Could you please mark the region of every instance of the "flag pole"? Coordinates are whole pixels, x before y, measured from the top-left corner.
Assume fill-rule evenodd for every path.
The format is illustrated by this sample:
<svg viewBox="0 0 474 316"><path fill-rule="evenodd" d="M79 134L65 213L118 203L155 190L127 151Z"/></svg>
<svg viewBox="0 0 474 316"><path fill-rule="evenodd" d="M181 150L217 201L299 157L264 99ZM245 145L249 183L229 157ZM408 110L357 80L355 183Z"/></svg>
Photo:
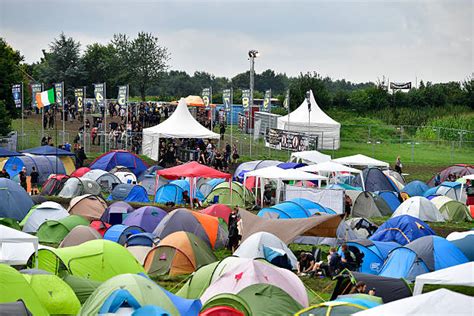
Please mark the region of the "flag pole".
<svg viewBox="0 0 474 316"><path fill-rule="evenodd" d="M41 110L42 126L41 124L42 131L41 138L45 137L44 136L44 105L41 109ZM41 84L41 91L42 93L44 89L44 85L42 82Z"/></svg>
<svg viewBox="0 0 474 316"><path fill-rule="evenodd" d="M62 114L62 126L63 132L62 130L63 136L63 144L65 144L65 110L64 95L65 91L64 80L61 84L62 90L62 105L63 109Z"/></svg>
<svg viewBox="0 0 474 316"><path fill-rule="evenodd" d="M21 136L22 142L21 140L22 147L23 149L24 143L24 84L22 80L21 85Z"/></svg>
<svg viewBox="0 0 474 316"><path fill-rule="evenodd" d="M126 138L126 150L128 150L128 141L129 135L128 131L129 117L129 112L128 95L129 86L127 83L126 90L125 100L126 112L126 124L125 128Z"/></svg>
<svg viewBox="0 0 474 316"><path fill-rule="evenodd" d="M230 91L230 124L231 148L230 159L229 166L231 161L232 163L233 147L233 88L231 88Z"/></svg>
<svg viewBox="0 0 474 316"><path fill-rule="evenodd" d="M107 110L108 104L107 106L106 89L106 82L103 83L104 102L104 120L103 124L104 124L103 128L104 134L104 152L107 152L107 141L106 143L107 135Z"/></svg>
<svg viewBox="0 0 474 316"><path fill-rule="evenodd" d="M85 101L87 88L85 85L83 88L82 108L83 112L83 147L85 153L86 151L86 117L87 105Z"/></svg>

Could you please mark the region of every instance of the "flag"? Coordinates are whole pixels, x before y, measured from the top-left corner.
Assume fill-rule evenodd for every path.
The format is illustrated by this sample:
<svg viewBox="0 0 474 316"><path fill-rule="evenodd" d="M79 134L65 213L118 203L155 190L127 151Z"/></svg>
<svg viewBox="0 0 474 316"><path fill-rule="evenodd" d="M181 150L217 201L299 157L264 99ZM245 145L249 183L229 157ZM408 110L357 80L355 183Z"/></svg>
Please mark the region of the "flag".
<svg viewBox="0 0 474 316"><path fill-rule="evenodd" d="M63 98L64 90L63 83L56 83L54 84L55 94L55 101L58 106L63 106Z"/></svg>
<svg viewBox="0 0 474 316"><path fill-rule="evenodd" d="M311 112L311 95L310 91L307 91L306 94L306 99L308 108L308 112Z"/></svg>
<svg viewBox="0 0 474 316"><path fill-rule="evenodd" d="M223 103L225 111L228 112L231 110L231 89L226 89L224 90L223 91Z"/></svg>
<svg viewBox="0 0 474 316"><path fill-rule="evenodd" d="M211 93L211 88L204 88L202 91L202 97L204 104L206 108L207 109L208 109L210 105Z"/></svg>
<svg viewBox="0 0 474 316"><path fill-rule="evenodd" d="M243 90L242 91L242 102L243 108L247 111L249 107L250 103L250 91L249 89L245 89Z"/></svg>
<svg viewBox="0 0 474 316"><path fill-rule="evenodd" d="M76 88L74 91L77 108L78 113L83 111L83 106L85 93L84 88Z"/></svg>
<svg viewBox="0 0 474 316"><path fill-rule="evenodd" d="M40 83L34 83L36 84L31 84L32 105L33 109L35 107L37 107L36 96L36 94L41 92L42 90L42 84Z"/></svg>
<svg viewBox="0 0 474 316"><path fill-rule="evenodd" d="M271 90L266 90L265 92L263 104L263 111L266 112L270 112L271 108Z"/></svg>
<svg viewBox="0 0 474 316"><path fill-rule="evenodd" d="M126 104L128 96L128 86L126 85L122 86L119 86L118 89L118 95L117 100L118 104L122 107L126 106Z"/></svg>
<svg viewBox="0 0 474 316"><path fill-rule="evenodd" d="M54 89L49 89L49 90L41 92L42 93L37 93L35 97L37 105L37 107L41 109L42 108L49 105L54 103L55 102L55 98Z"/></svg>
<svg viewBox="0 0 474 316"><path fill-rule="evenodd" d="M283 104L284 108L289 109L289 104L290 106L289 102L290 98L290 94L289 90L287 90L285 98Z"/></svg>
<svg viewBox="0 0 474 316"><path fill-rule="evenodd" d="M22 84L14 84L12 87L12 94L13 98L16 108L21 108L22 106Z"/></svg>

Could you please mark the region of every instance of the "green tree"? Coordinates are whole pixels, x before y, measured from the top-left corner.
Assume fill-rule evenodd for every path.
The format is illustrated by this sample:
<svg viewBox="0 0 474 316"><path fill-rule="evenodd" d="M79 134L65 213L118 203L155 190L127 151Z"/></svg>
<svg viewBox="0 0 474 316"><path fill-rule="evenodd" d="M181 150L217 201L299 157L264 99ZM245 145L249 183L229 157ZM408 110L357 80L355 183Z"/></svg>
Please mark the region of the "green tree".
<svg viewBox="0 0 474 316"><path fill-rule="evenodd" d="M20 68L20 64L23 60L23 57L20 52L15 50L2 38L0 38L0 100L3 100L4 104L3 105L6 111L0 115L6 115L14 117L19 117L19 112L16 108L12 96L11 89L13 84L16 84L21 82L23 78Z"/></svg>
<svg viewBox="0 0 474 316"><path fill-rule="evenodd" d="M329 108L331 101L330 96L327 90L322 77L315 72L311 73L307 73L305 74L301 73L299 77L292 79L290 85L290 108L294 109L302 103L306 96L306 91L312 90L316 101L321 108Z"/></svg>
<svg viewBox="0 0 474 316"><path fill-rule="evenodd" d="M4 136L8 134L11 130L11 117L8 112L6 108L5 102L4 100L0 100L0 135Z"/></svg>

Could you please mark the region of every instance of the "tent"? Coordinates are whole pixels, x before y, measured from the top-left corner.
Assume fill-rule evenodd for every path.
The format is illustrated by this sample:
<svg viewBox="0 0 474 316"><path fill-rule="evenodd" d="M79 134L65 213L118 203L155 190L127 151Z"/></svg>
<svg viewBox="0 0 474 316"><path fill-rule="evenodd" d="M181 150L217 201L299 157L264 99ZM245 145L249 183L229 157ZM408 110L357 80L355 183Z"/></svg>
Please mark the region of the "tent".
<svg viewBox="0 0 474 316"><path fill-rule="evenodd" d="M79 312L81 305L74 292L67 283L57 276L48 272L39 270L35 270L33 274L26 270L21 274L28 282L33 290L35 292L41 303L47 310L49 314L54 315L66 314L67 315L75 315Z"/></svg>
<svg viewBox="0 0 474 316"><path fill-rule="evenodd" d="M105 308L110 306L111 302L110 299L117 294L117 290L127 291L131 298L130 302L135 301L140 306L156 306L161 308L170 314L142 314L145 315L169 315L173 316L186 315L197 315L201 307L199 300L188 300L177 297L164 289L145 276L132 274L124 274L113 277L99 286L84 304L79 315L98 315L102 310L102 314L106 312Z"/></svg>
<svg viewBox="0 0 474 316"><path fill-rule="evenodd" d="M432 188L428 189L424 194L425 197L437 195L441 195L446 196L454 200L460 201L464 203L465 202L467 198L466 196L466 192L462 190L462 184L458 182L444 182L439 185L439 186Z"/></svg>
<svg viewBox="0 0 474 316"><path fill-rule="evenodd" d="M145 232L141 232L143 233L139 233L131 235L127 238L126 243L126 247L142 246L153 247L155 244L155 238L153 234L151 233Z"/></svg>
<svg viewBox="0 0 474 316"><path fill-rule="evenodd" d="M441 180L441 181L445 181L447 180L449 175L451 174L455 175L456 178L460 178L466 175L473 174L474 174L474 165L466 164L456 164L442 170L439 172ZM433 186L434 186L435 180L436 175L435 175L428 181L428 185Z"/></svg>
<svg viewBox="0 0 474 316"><path fill-rule="evenodd" d="M101 192L101 188L99 184L93 180L85 178L76 178L72 177L72 178L67 179L58 195L59 197L68 199L76 197L81 195L88 194L99 195Z"/></svg>
<svg viewBox="0 0 474 316"><path fill-rule="evenodd" d="M135 226L128 226L120 224L119 224L109 227L105 233L103 237L104 240L108 240L119 243L119 244L124 245L129 237L135 234L139 234L144 232L142 228Z"/></svg>
<svg viewBox="0 0 474 316"><path fill-rule="evenodd" d="M34 204L31 198L21 186L9 179L5 178L0 178L0 218L11 218L20 221L25 217Z"/></svg>
<svg viewBox="0 0 474 316"><path fill-rule="evenodd" d="M452 266L464 263L468 261L464 254L455 246L444 238L436 236L423 236L404 246L394 249L389 255L380 273L381 276L393 277L397 278L401 277L411 281L414 280L417 275L446 268Z"/></svg>
<svg viewBox="0 0 474 316"><path fill-rule="evenodd" d="M342 218L340 215L328 215L314 216L309 218L297 219L269 219L260 217L240 208L239 213L241 217L242 225L242 242L256 232L268 232L273 234L287 244L293 241L298 235L311 236L334 237L336 236L336 231ZM280 228L285 227L285 229Z"/></svg>
<svg viewBox="0 0 474 316"><path fill-rule="evenodd" d="M121 182L122 183L136 184L138 183L137 176L135 176L132 172L126 171L118 171L114 173L113 173Z"/></svg>
<svg viewBox="0 0 474 316"><path fill-rule="evenodd" d="M111 225L102 221L98 220L94 220L90 223L89 227L93 228L95 230L102 236L104 235L107 229L111 227Z"/></svg>
<svg viewBox="0 0 474 316"><path fill-rule="evenodd" d="M454 315L465 316L472 315L472 307L473 301L472 297L445 289L440 289L424 294L410 297L386 304L381 305L364 311L359 312L352 315L363 316L396 315L400 316L417 315Z"/></svg>
<svg viewBox="0 0 474 316"><path fill-rule="evenodd" d="M368 289L375 288L378 297L382 298L383 302L387 303L398 300L403 298L412 296L412 293L408 284L405 280L396 278L385 277L376 275L350 271L344 270L334 278L337 281L330 300L335 300L339 295L348 294L356 283L360 281L364 282L367 286Z"/></svg>
<svg viewBox="0 0 474 316"><path fill-rule="evenodd" d="M127 245L126 249L134 256L139 263L143 266L145 259L148 254L153 247L149 246L136 246L138 245L131 246Z"/></svg>
<svg viewBox="0 0 474 316"><path fill-rule="evenodd" d="M95 220L99 220L107 207L107 203L100 197L89 194L85 194L71 199L68 210L70 214L80 215L91 221Z"/></svg>
<svg viewBox="0 0 474 316"><path fill-rule="evenodd" d="M142 181L147 177L152 176L150 177L155 178L156 174L156 171L159 170L164 169L162 166L158 165L152 165L138 177L138 181Z"/></svg>
<svg viewBox="0 0 474 316"><path fill-rule="evenodd" d="M467 206L458 201L449 198L445 196L438 196L431 199L431 201L447 221L452 221L456 222L465 221L472 221L471 215Z"/></svg>
<svg viewBox="0 0 474 316"><path fill-rule="evenodd" d="M135 211L129 214L123 221L124 225L132 226L133 225L141 227L145 231L151 233L155 230L156 227L160 222L167 214L167 212L158 207L150 206L145 206L135 210Z"/></svg>
<svg viewBox="0 0 474 316"><path fill-rule="evenodd" d="M374 194L368 191L364 191L359 194L357 198L353 202L353 206L350 214L354 217L366 217L366 218L387 216L392 214L391 209L383 199L379 198Z"/></svg>
<svg viewBox="0 0 474 316"><path fill-rule="evenodd" d="M401 245L405 245L423 236L436 235L429 225L417 218L409 215L403 215L391 218L381 225L373 235L368 238L373 241L395 242Z"/></svg>
<svg viewBox="0 0 474 316"><path fill-rule="evenodd" d="M222 204L214 204L212 205L199 211L200 213L212 216L219 218L223 220L228 224L228 220L231 212L232 212L232 210L229 206Z"/></svg>
<svg viewBox="0 0 474 316"><path fill-rule="evenodd" d="M306 97L297 109L285 116L279 117L277 120L279 129L297 132L302 132L314 134L318 135L318 149L328 149L337 150L340 146L340 130L341 124L330 117L320 108L315 99L312 90L309 91L310 105L308 105Z"/></svg>
<svg viewBox="0 0 474 316"><path fill-rule="evenodd" d="M319 245L325 245L334 247L339 246L343 243L360 238L352 228L345 221L341 221L337 229L335 238L327 237L302 236L300 236L292 242L296 244Z"/></svg>
<svg viewBox="0 0 474 316"><path fill-rule="evenodd" d="M225 181L225 180L221 178L222 179L208 179L205 182L198 184L198 190L205 196L207 196L214 188L216 186L221 183Z"/></svg>
<svg viewBox="0 0 474 316"><path fill-rule="evenodd" d="M49 315L48 311L43 306L38 297L24 277L16 270L8 265L0 264L0 312L4 311L1 303L11 303L16 302L19 300L23 301L29 311L35 315Z"/></svg>
<svg viewBox="0 0 474 316"><path fill-rule="evenodd" d="M59 194L59 193L62 189L65 183L69 178L69 176L65 175L51 175L42 186L41 193L42 196L50 196Z"/></svg>
<svg viewBox="0 0 474 316"><path fill-rule="evenodd" d="M109 192L110 193L116 185L117 185L123 182L115 175L106 171L98 169L93 169L86 173L82 176L82 179L89 179L94 181L98 183L103 191Z"/></svg>
<svg viewBox="0 0 474 316"><path fill-rule="evenodd" d="M397 192L399 191L397 187L390 178L385 175L380 169L376 168L365 168L362 173L357 175L352 184L353 186L365 188L366 191L374 192L381 191L393 191Z"/></svg>
<svg viewBox="0 0 474 316"><path fill-rule="evenodd" d="M102 239L101 234L91 227L83 225L78 225L73 228L65 237L60 244L59 248L75 246L79 245L90 240Z"/></svg>
<svg viewBox="0 0 474 316"><path fill-rule="evenodd" d="M470 261L474 261L474 247L471 246L474 244L474 230L471 229L470 231L458 232L454 232L450 233L447 237L447 240L454 244L455 246L459 248Z"/></svg>
<svg viewBox="0 0 474 316"><path fill-rule="evenodd" d="M219 249L224 247L227 242L228 237L227 234L227 230L220 225L218 218L185 209L176 209L166 215L160 222L152 234L161 239L175 232L182 231L189 232L195 234L213 249Z"/></svg>
<svg viewBox="0 0 474 316"><path fill-rule="evenodd" d="M116 275L126 273L137 273L144 272L143 268L129 252L122 246L116 243L106 240L99 239L89 241L77 246L54 249L40 249L38 252L38 267L43 270L57 274L62 271L66 271L73 275L97 281L104 281Z"/></svg>
<svg viewBox="0 0 474 316"><path fill-rule="evenodd" d="M52 146L46 145L21 151L25 153L38 156L56 156L62 161L67 175L71 174L75 169L75 154L69 151L58 148Z"/></svg>
<svg viewBox="0 0 474 316"><path fill-rule="evenodd" d="M267 232L256 232L240 244L233 254L235 256L243 258L252 258L250 259L264 258L269 262L277 266L282 266L278 263L285 263L284 267L288 267L288 262L290 269L296 269L297 259L293 252L279 238L272 234Z"/></svg>
<svg viewBox="0 0 474 316"><path fill-rule="evenodd" d="M2 147L0 147L0 157L2 158L18 156L22 156L24 154L13 151L8 150Z"/></svg>
<svg viewBox="0 0 474 316"><path fill-rule="evenodd" d="M222 275L206 289L200 299L203 304L216 295L224 293L229 294L236 294L247 287L256 284L267 284L275 286L279 288L288 294L302 306L307 308L308 304L308 295L305 287L302 281L293 272L270 265L264 262L252 260L233 268Z"/></svg>
<svg viewBox="0 0 474 316"><path fill-rule="evenodd" d="M351 230L359 237L357 238L361 238L365 239L369 237L377 230L378 226L372 222L368 219L363 217L353 217L351 218L350 218L345 221L348 225Z"/></svg>
<svg viewBox="0 0 474 316"><path fill-rule="evenodd" d="M107 200L112 201L138 202L145 203L150 202L146 189L139 185L133 184L118 184L113 190L109 196Z"/></svg>
<svg viewBox="0 0 474 316"><path fill-rule="evenodd" d="M142 142L143 154L155 160L159 161L159 150L160 138L191 138L214 139L219 139L219 134L212 132L203 126L192 116L187 107L185 99L181 98L173 114L165 121L153 127L143 129L143 140Z"/></svg>
<svg viewBox="0 0 474 316"><path fill-rule="evenodd" d="M363 254L362 263L358 271L363 273L374 274L378 274L380 271L382 266L390 251L400 246L398 243L389 241L388 242L378 241L373 241L365 239L359 239L346 242L350 250L354 253L359 253Z"/></svg>
<svg viewBox="0 0 474 316"><path fill-rule="evenodd" d="M314 150L312 151L293 152L290 157L290 162L300 163L304 163L309 165L313 164L317 164L330 161L331 160L331 156L329 155L323 154L318 151Z"/></svg>
<svg viewBox="0 0 474 316"><path fill-rule="evenodd" d="M42 223L39 227L36 235L41 243L55 244L58 245L69 233L73 228L79 225L89 225L89 221L81 216L75 215L71 215L57 220L48 220Z"/></svg>
<svg viewBox="0 0 474 316"><path fill-rule="evenodd" d="M240 314L245 316L256 315L292 315L303 308L301 304L289 294L279 287L269 284L261 283L251 285L241 290L235 294L225 293L219 294L209 299L203 306L201 312L202 315L221 315L228 311L229 307L242 313ZM208 313L212 308L214 313ZM232 313L231 315L240 315L238 314Z"/></svg>
<svg viewBox="0 0 474 316"><path fill-rule="evenodd" d="M388 168L389 164L383 161L377 160L373 158L360 154L355 154L357 155L348 156L335 159L331 161L336 162L344 165L358 167L365 167L369 168L373 167Z"/></svg>
<svg viewBox="0 0 474 316"><path fill-rule="evenodd" d="M28 260L32 253L36 255L38 248L38 237L33 236L3 225L0 225L0 267L3 263L11 265L22 265L26 264Z"/></svg>
<svg viewBox="0 0 474 316"><path fill-rule="evenodd" d="M409 197L418 196L423 196L423 195L430 187L425 183L419 180L414 180L405 185L405 186L402 191L402 192L406 193Z"/></svg>
<svg viewBox="0 0 474 316"><path fill-rule="evenodd" d="M146 271L150 275L168 275L173 276L185 274L190 274L200 267L213 262L217 261L217 258L207 244L197 236L188 232L180 231L171 234L162 239L159 244L148 253L143 265Z"/></svg>
<svg viewBox="0 0 474 316"><path fill-rule="evenodd" d="M382 171L393 180L394 180L400 184L404 187L406 183L406 181L402 174L398 173L397 171L390 169L386 169Z"/></svg>
<svg viewBox="0 0 474 316"><path fill-rule="evenodd" d="M295 314L295 316L306 316L317 315L332 316L353 315L353 313L375 307L383 304L382 299L378 297L365 294L349 294L347 295L342 295L338 296L336 300L325 302L315 305L306 308Z"/></svg>
<svg viewBox="0 0 474 316"><path fill-rule="evenodd" d="M389 208L392 213L396 210L401 203L399 199L398 200L398 195L396 192L390 191L380 191L382 192L378 192L377 194L379 198L383 199Z"/></svg>
<svg viewBox="0 0 474 316"><path fill-rule="evenodd" d="M25 316L30 316L32 315L23 301L23 300L19 299L19 300L15 302L5 303L0 303L0 311L6 315Z"/></svg>
<svg viewBox="0 0 474 316"><path fill-rule="evenodd" d="M111 204L111 205L107 207L101 217L101 221L108 223L112 225L118 224L122 224L123 220L127 217L128 214L133 212L135 209L126 202L122 201L118 201Z"/></svg>
<svg viewBox="0 0 474 316"><path fill-rule="evenodd" d="M255 201L254 194L243 185L239 182L233 181L231 185L231 190L228 182L224 182L217 185L206 197L203 204L216 204L216 203L228 205L232 207L235 206L246 208L246 205L254 205Z"/></svg>
<svg viewBox="0 0 474 316"><path fill-rule="evenodd" d="M70 215L61 205L55 202L48 201L36 206L29 212L27 216L24 220L23 231L29 233L36 233L41 224L48 220L59 220Z"/></svg>
<svg viewBox="0 0 474 316"><path fill-rule="evenodd" d="M328 161L320 163L306 166L299 169L299 170L309 172L313 172L334 179L334 182L340 182L339 179L353 174L363 174L360 170L343 165L335 162ZM362 182L362 189L364 189L364 182Z"/></svg>
<svg viewBox="0 0 474 316"><path fill-rule="evenodd" d="M191 191L190 184L188 180L174 180L162 186L160 186L155 195L154 202L164 204L171 202L180 205L184 205L185 203L183 196L184 191L187 191L189 196L191 196ZM204 195L197 189L193 192L192 197L197 199L200 201L204 200Z"/></svg>
<svg viewBox="0 0 474 316"><path fill-rule="evenodd" d="M422 294L424 285L429 284L456 286L463 286L474 287L474 262L469 262L462 264L439 270L417 276L415 280L415 285L413 291L413 295L417 295Z"/></svg>
<svg viewBox="0 0 474 316"><path fill-rule="evenodd" d="M155 195L156 191L162 186L168 183L169 181L162 177L159 177L158 183L157 183L155 175L147 175L138 183L141 185L147 190L148 195Z"/></svg>
<svg viewBox="0 0 474 316"><path fill-rule="evenodd" d="M424 197L416 196L408 199L402 203L392 215L392 217L396 217L402 215L410 215L419 219L430 222L444 222L445 220L444 216L440 213L433 203Z"/></svg>
<svg viewBox="0 0 474 316"><path fill-rule="evenodd" d="M277 166L277 165L282 163L281 161L273 160L254 160L256 161L251 161L242 163L237 167L234 173L234 179L240 182L243 182L244 178L244 174L247 172L256 170L264 168L271 166Z"/></svg>
<svg viewBox="0 0 474 316"><path fill-rule="evenodd" d="M67 174L63 163L58 157L54 156L45 156L23 155L25 156L11 157L6 161L4 167L10 175L11 179L18 179L18 175L24 166L26 168L26 172L29 177L32 171L33 166L39 174L39 183L42 184L47 180L50 174Z"/></svg>
<svg viewBox="0 0 474 316"><path fill-rule="evenodd" d="M70 175L71 177L75 177L79 178L81 177L91 170L90 168L86 167L81 167L77 169L72 173Z"/></svg>
<svg viewBox="0 0 474 316"><path fill-rule="evenodd" d="M316 214L316 213L323 214L336 214L334 211L327 209L319 204L303 198L295 198L275 205L270 207L264 208L259 211L257 215L261 217L265 217L270 215L272 217L276 216L281 219L288 218L307 218Z"/></svg>
<svg viewBox="0 0 474 316"><path fill-rule="evenodd" d="M148 168L148 165L140 158L136 155L130 152L123 150L112 150L100 156L93 161L89 167L92 169L100 169L106 171L111 171L114 167L119 166L123 166L138 176Z"/></svg>

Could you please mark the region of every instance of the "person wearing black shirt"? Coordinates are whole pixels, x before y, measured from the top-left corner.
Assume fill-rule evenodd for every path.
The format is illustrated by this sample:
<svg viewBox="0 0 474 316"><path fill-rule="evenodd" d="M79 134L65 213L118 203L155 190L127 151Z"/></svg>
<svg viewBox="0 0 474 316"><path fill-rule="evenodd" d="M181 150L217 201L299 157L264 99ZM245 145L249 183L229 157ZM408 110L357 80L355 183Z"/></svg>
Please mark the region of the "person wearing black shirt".
<svg viewBox="0 0 474 316"><path fill-rule="evenodd" d="M184 192L183 190L182 197L182 198L184 202L184 204L190 204L190 198L189 194L187 190L185 190Z"/></svg>
<svg viewBox="0 0 474 316"><path fill-rule="evenodd" d="M356 261L355 256L349 249L347 245L348 244L342 244L341 247L342 254L341 261L341 269L348 268L346 269L352 270L354 269L356 265Z"/></svg>
<svg viewBox="0 0 474 316"><path fill-rule="evenodd" d="M228 223L228 239L227 248L232 251L233 251L237 248L241 238L240 233L239 235L238 223L240 219L240 215L238 213L238 208L236 207L235 206L229 216Z"/></svg>
<svg viewBox="0 0 474 316"><path fill-rule="evenodd" d="M311 253L307 252L302 252L300 255L297 265L297 272L298 274L307 273L311 272L313 270L315 263L315 259L314 257Z"/></svg>
<svg viewBox="0 0 474 316"><path fill-rule="evenodd" d="M77 168L83 167L84 162L87 158L87 157L84 151L84 149L82 146L77 150L76 155L76 160Z"/></svg>
<svg viewBox="0 0 474 316"><path fill-rule="evenodd" d="M4 167L0 173L0 178L5 178L10 179L10 175L9 174Z"/></svg>
<svg viewBox="0 0 474 316"><path fill-rule="evenodd" d="M20 171L19 175L20 185L25 189L23 190L27 191L27 181L26 168L23 168L22 171Z"/></svg>
<svg viewBox="0 0 474 316"><path fill-rule="evenodd" d="M31 181L31 191L32 195L36 195L39 194L38 187L39 177L39 173L37 172L35 167L32 167L32 172L30 173Z"/></svg>

